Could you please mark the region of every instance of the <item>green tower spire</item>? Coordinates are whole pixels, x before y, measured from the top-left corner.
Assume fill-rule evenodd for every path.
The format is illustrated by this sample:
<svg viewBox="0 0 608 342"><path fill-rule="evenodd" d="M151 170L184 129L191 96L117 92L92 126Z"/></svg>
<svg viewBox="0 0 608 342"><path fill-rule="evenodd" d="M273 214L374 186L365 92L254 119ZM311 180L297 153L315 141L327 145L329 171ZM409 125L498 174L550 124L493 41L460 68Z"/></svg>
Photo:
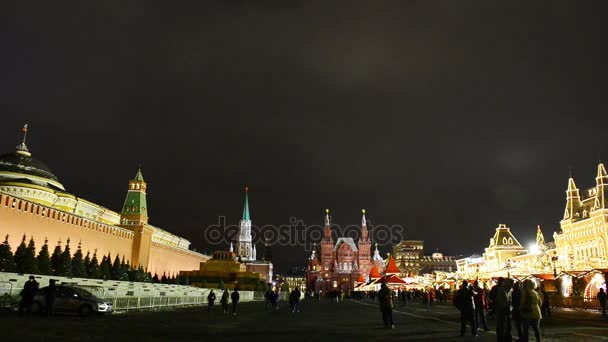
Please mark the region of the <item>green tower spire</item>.
<svg viewBox="0 0 608 342"><path fill-rule="evenodd" d="M134 180L139 181L145 182L144 181L143 176L141 171L141 167L139 167L136 175L134 179Z"/></svg>
<svg viewBox="0 0 608 342"><path fill-rule="evenodd" d="M147 186L142 174L141 169L139 169L134 179L129 181L129 186L127 194L121 214L124 224L144 224L148 222L146 195L146 190Z"/></svg>
<svg viewBox="0 0 608 342"><path fill-rule="evenodd" d="M248 188L246 185L245 190L245 202L243 212L242 220L246 221L250 221L250 217L248 199Z"/></svg>

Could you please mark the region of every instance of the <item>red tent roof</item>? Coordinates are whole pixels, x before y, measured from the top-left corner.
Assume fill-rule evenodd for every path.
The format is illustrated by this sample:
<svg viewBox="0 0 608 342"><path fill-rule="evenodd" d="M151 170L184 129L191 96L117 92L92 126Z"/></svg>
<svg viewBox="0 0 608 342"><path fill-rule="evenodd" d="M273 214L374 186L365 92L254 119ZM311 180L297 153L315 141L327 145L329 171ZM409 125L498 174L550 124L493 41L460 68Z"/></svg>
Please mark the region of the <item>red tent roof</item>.
<svg viewBox="0 0 608 342"><path fill-rule="evenodd" d="M388 275L383 278L382 281L386 282L388 284L407 284L407 282L401 278L395 275L391 274L392 275Z"/></svg>
<svg viewBox="0 0 608 342"><path fill-rule="evenodd" d="M381 278L381 276L378 270L378 269L374 263L370 271L370 279L376 279Z"/></svg>
<svg viewBox="0 0 608 342"><path fill-rule="evenodd" d="M400 272L399 268L396 265L396 263L393 257L391 256L389 256L389 258L385 272L385 274L389 275L390 274L399 274Z"/></svg>
<svg viewBox="0 0 608 342"><path fill-rule="evenodd" d="M357 282L360 283L365 283L365 279L363 278L362 274L359 274L359 276Z"/></svg>

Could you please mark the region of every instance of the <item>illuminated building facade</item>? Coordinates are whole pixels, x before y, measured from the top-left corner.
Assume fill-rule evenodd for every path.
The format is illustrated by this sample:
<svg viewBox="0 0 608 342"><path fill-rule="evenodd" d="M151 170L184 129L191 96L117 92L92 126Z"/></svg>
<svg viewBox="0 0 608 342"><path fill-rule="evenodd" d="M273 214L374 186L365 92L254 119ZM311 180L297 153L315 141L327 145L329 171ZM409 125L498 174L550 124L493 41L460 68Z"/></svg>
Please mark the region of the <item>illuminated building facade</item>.
<svg viewBox="0 0 608 342"><path fill-rule="evenodd" d="M341 237L334 243L331 234L331 220L329 214L329 210L326 210L324 236L321 242L321 254L320 259L316 252L316 248L313 247L313 251L309 261L306 277L307 288L314 291L322 291L325 293L332 291L352 291L357 285L357 281L360 276L367 278L374 265L377 273L378 268L384 270L384 262L380 256L376 246L374 257L371 254L371 243L368 232L365 214L365 210L363 210L361 225L361 237L356 245L352 238L345 237Z"/></svg>
<svg viewBox="0 0 608 342"><path fill-rule="evenodd" d="M563 218L560 222L560 230L553 234L556 247L557 267L563 270L582 270L594 268L608 268L607 244L608 238L608 204L606 200L608 189L608 175L602 162L598 164L595 182L595 186L587 189L581 193L577 187L572 177L569 178L566 194L566 205Z"/></svg>
<svg viewBox="0 0 608 342"><path fill-rule="evenodd" d="M455 258L451 256L445 256L441 253L437 252L429 256L424 256L424 242L420 240L404 240L393 247L393 254L400 270L400 277L412 277L425 274L431 274L434 272L452 272L456 271L456 265Z"/></svg>
<svg viewBox="0 0 608 342"><path fill-rule="evenodd" d="M22 142L15 151L0 156L0 234L9 236L9 243L13 246L18 246L24 234L39 242L47 240L54 242L71 240L81 243L83 251L96 252L100 255L124 256L133 266L141 266L153 274L177 275L180 270L191 269L208 260L208 256L189 250L190 241L149 224L146 199L147 186L140 169L133 179L129 181L126 198L121 212L119 213L68 192L60 181L44 163L34 158L25 143L27 129L26 125Z"/></svg>

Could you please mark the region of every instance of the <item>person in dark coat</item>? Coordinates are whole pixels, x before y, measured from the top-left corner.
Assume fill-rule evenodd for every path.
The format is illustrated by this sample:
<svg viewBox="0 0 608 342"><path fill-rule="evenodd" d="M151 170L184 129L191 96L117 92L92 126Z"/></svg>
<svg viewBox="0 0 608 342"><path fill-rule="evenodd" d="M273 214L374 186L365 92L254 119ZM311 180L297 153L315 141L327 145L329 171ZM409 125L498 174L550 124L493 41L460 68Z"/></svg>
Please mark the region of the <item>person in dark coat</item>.
<svg viewBox="0 0 608 342"><path fill-rule="evenodd" d="M229 312L228 308L228 304L230 295L229 294L228 289L225 289L220 301L222 305L223 313L226 314Z"/></svg>
<svg viewBox="0 0 608 342"><path fill-rule="evenodd" d="M54 303L57 289L55 285L57 280L53 279L49 279L49 285L46 290L45 295L45 304L46 308L47 316L52 316L54 313Z"/></svg>
<svg viewBox="0 0 608 342"><path fill-rule="evenodd" d="M518 334L518 338L521 338L523 335L522 325L522 321L520 309L521 298L522 292L520 283L515 283L512 290L511 294L512 310L512 320L514 324Z"/></svg>
<svg viewBox="0 0 608 342"><path fill-rule="evenodd" d="M299 312L300 299L301 295L300 289L296 287L291 293L290 296L290 301L292 309L292 313Z"/></svg>
<svg viewBox="0 0 608 342"><path fill-rule="evenodd" d="M496 293L495 305L496 321L496 331L497 341L512 341L511 328L511 289L513 285L513 279L507 279L499 278L499 281Z"/></svg>
<svg viewBox="0 0 608 342"><path fill-rule="evenodd" d="M597 296L598 300L600 304L600 309L603 317L606 317L606 309L607 295L603 288L600 288L598 293Z"/></svg>
<svg viewBox="0 0 608 342"><path fill-rule="evenodd" d="M393 328L395 327L393 319L392 311L393 307L392 292L384 282L382 282L380 292L379 290L377 294L384 324L386 328Z"/></svg>
<svg viewBox="0 0 608 342"><path fill-rule="evenodd" d="M486 292L484 288L480 286L477 280L473 284L473 289L476 293L474 298L475 306L475 323L477 328L479 328L481 323L485 331L489 331L487 324L485 311L487 308L487 303Z"/></svg>
<svg viewBox="0 0 608 342"><path fill-rule="evenodd" d="M214 305L214 304L216 297L216 296L212 289L207 297L208 301L208 310L206 311L210 312L213 309Z"/></svg>
<svg viewBox="0 0 608 342"><path fill-rule="evenodd" d="M34 276L29 276L28 281L24 285L23 289L21 293L22 296L19 308L19 311L22 315L24 311L29 315L31 312L31 307L39 285Z"/></svg>
<svg viewBox="0 0 608 342"><path fill-rule="evenodd" d="M474 337L478 336L477 332L477 328L474 317L475 313L475 303L474 298L476 293L466 280L462 282L462 287L458 290L456 295L454 299L454 304L460 312L461 327L460 332L460 336L464 336L465 334L467 322L469 322L471 329L472 334Z"/></svg>
<svg viewBox="0 0 608 342"><path fill-rule="evenodd" d="M269 300L271 305L271 309L274 310L276 310L276 299L274 290L271 290L268 296L269 296Z"/></svg>
<svg viewBox="0 0 608 342"><path fill-rule="evenodd" d="M543 317L544 316L549 317L551 316L550 305L550 298L547 292L543 290L542 292L541 290L542 302L541 309Z"/></svg>
<svg viewBox="0 0 608 342"><path fill-rule="evenodd" d="M232 305L232 309L233 315L236 315L237 311L237 305L239 301L240 297L239 293L237 290L237 288L235 288L232 293L231 295Z"/></svg>
<svg viewBox="0 0 608 342"><path fill-rule="evenodd" d="M265 299L265 310L267 310L269 304L271 304L271 306L273 306L272 302L272 298L273 294L271 289L268 289L265 293L264 295Z"/></svg>

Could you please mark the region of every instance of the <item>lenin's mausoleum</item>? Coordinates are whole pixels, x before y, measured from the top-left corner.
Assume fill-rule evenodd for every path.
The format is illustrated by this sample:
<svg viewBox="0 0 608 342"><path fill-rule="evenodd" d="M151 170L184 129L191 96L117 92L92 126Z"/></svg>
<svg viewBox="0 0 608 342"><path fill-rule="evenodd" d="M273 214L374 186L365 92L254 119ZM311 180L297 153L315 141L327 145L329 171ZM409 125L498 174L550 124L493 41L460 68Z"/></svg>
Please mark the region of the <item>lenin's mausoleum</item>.
<svg viewBox="0 0 608 342"><path fill-rule="evenodd" d="M70 239L73 243L81 242L83 253L97 251L98 255L124 256L134 266L143 266L145 270L153 274L177 275L180 270L199 269L200 263L206 261L211 257L189 250L190 241L149 224L146 201L146 184L140 169L129 183L125 202L121 212L119 213L69 193L60 181L43 162L33 158L25 143L25 135L23 141L13 152L0 156L0 233L3 237L8 234L10 246L18 246L24 234L38 243L38 248L47 238L50 245Z"/></svg>

